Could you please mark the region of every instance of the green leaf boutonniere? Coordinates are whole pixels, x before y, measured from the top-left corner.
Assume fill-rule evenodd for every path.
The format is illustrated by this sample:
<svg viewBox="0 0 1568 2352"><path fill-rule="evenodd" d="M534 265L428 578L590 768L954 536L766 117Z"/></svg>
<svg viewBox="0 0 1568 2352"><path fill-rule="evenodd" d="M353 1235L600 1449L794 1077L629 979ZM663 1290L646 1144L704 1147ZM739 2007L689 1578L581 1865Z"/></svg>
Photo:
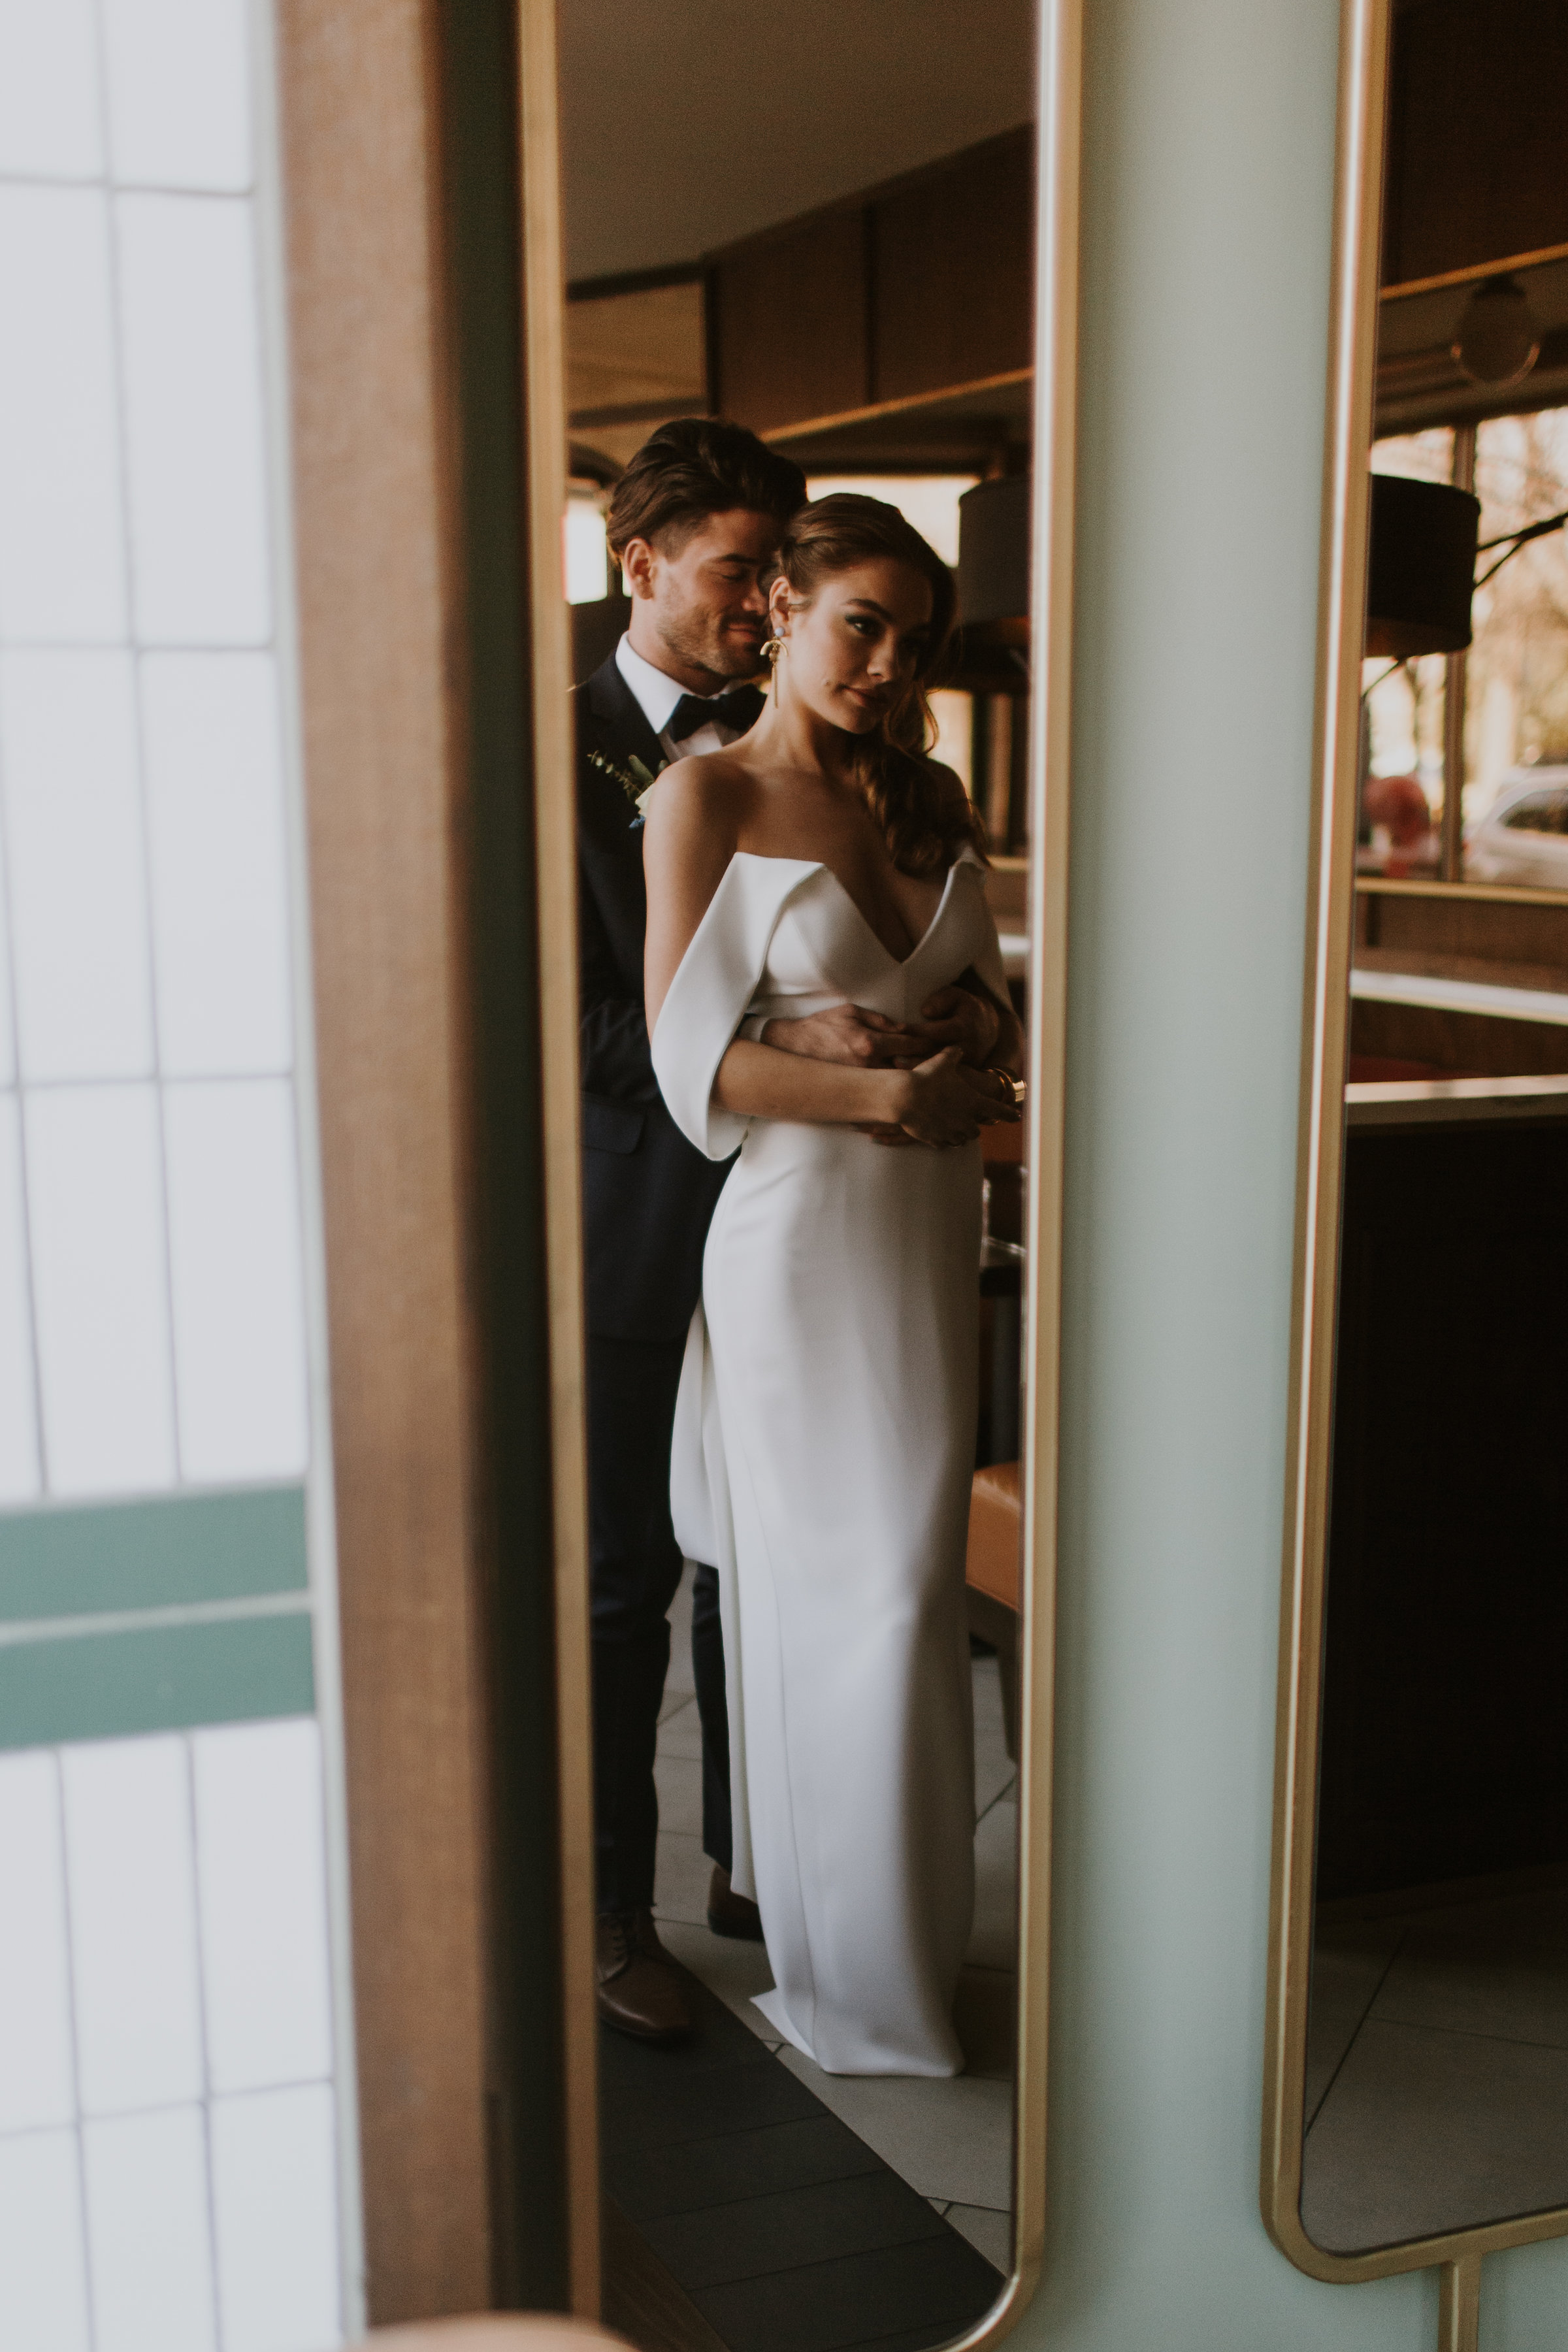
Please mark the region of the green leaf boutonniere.
<svg viewBox="0 0 1568 2352"><path fill-rule="evenodd" d="M587 754L588 762L608 776L620 786L633 804L637 814L631 829L636 830L643 824L645 818L644 803L658 777L669 763L663 760L653 772L637 756L629 756L624 768L599 752L594 751Z"/></svg>

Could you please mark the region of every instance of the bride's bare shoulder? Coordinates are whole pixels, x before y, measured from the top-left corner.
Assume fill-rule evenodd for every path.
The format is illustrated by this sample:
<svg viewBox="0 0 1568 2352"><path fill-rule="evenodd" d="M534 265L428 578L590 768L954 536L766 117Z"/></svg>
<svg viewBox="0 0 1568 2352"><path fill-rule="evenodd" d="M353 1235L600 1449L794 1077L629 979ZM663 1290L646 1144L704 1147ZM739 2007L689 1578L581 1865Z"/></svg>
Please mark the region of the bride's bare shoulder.
<svg viewBox="0 0 1568 2352"><path fill-rule="evenodd" d="M708 837L733 840L742 821L749 795L750 780L741 764L723 751L679 760L663 770L643 804L648 832L674 837L694 830Z"/></svg>

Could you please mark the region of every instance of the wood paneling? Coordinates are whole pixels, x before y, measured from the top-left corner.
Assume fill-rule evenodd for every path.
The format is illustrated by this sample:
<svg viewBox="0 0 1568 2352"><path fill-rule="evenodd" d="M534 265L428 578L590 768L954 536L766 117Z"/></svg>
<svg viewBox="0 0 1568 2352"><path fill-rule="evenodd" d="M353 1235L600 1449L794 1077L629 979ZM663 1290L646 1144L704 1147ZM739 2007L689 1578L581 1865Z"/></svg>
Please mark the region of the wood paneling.
<svg viewBox="0 0 1568 2352"><path fill-rule="evenodd" d="M922 394L1033 365L1033 327L1035 132L1031 125L952 159L879 199L870 208L873 302L873 398L886 401Z"/></svg>
<svg viewBox="0 0 1568 2352"><path fill-rule="evenodd" d="M736 246L709 257L710 385L715 411L767 433L888 402L919 397L1031 367L1033 360L1034 129L1027 125L847 204Z"/></svg>
<svg viewBox="0 0 1568 2352"><path fill-rule="evenodd" d="M1568 1026L1456 1012L1443 1008L1356 998L1351 1007L1350 1050L1355 1055L1427 1063L1443 1075L1475 1076L1524 1076L1568 1073Z"/></svg>
<svg viewBox="0 0 1568 2352"><path fill-rule="evenodd" d="M714 410L757 431L860 407L871 398L868 372L865 219L860 210L849 210L815 218L781 234L737 247L716 258L708 278Z"/></svg>
<svg viewBox="0 0 1568 2352"><path fill-rule="evenodd" d="M1384 283L1404 283L1568 242L1568 173L1563 165L1563 125L1568 117L1568 10L1557 0L1425 0L1396 16L1393 52L1384 236Z"/></svg>
<svg viewBox="0 0 1568 2352"><path fill-rule="evenodd" d="M1357 894L1358 940L1376 950L1401 952L1405 971L1449 971L1453 975L1521 987L1560 988L1568 971L1568 904L1522 899L1491 899L1455 889L1451 896L1362 888Z"/></svg>
<svg viewBox="0 0 1568 2352"><path fill-rule="evenodd" d="M357 2047L370 2316L379 2322L563 2297L548 1421L545 1395L521 358L516 21L505 0L281 0L279 25L287 201L298 573L347 1756Z"/></svg>
<svg viewBox="0 0 1568 2352"><path fill-rule="evenodd" d="M473 1382L464 1294L466 1085L460 1047L458 903L453 820L461 765L447 679L452 590L431 83L424 8L378 0L284 0L280 16L289 246L297 534L351 1831L358 2058L371 2318L426 2316L489 2304L491 2262L485 2124L482 1801L469 1423Z"/></svg>

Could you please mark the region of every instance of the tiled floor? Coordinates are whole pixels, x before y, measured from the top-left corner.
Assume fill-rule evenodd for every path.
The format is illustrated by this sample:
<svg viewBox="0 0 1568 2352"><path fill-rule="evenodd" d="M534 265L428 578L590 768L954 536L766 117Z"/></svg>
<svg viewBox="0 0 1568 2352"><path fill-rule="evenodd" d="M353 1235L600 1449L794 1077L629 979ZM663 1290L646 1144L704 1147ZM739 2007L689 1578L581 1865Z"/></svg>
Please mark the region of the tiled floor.
<svg viewBox="0 0 1568 2352"><path fill-rule="evenodd" d="M1016 1793L1015 1768L1005 1755L995 1660L974 1661L976 1768L976 1916L955 2017L968 2060L967 2073L953 2080L830 2076L773 2038L751 1998L772 1983L761 1948L716 1938L705 1927L710 1865L700 1848L700 1736L691 1683L688 1583L671 1613L673 1651L659 1734L658 1771L661 1818L656 1905L664 1942L821 2101L1004 2273L1009 2263L1013 2007L1016 1899Z"/></svg>
<svg viewBox="0 0 1568 2352"><path fill-rule="evenodd" d="M1392 1918L1339 1921L1319 1927L1309 2041L1302 2214L1310 2237L1329 2251L1351 2251L1426 2236L1444 2230L1568 2203L1568 1893L1559 1888Z"/></svg>

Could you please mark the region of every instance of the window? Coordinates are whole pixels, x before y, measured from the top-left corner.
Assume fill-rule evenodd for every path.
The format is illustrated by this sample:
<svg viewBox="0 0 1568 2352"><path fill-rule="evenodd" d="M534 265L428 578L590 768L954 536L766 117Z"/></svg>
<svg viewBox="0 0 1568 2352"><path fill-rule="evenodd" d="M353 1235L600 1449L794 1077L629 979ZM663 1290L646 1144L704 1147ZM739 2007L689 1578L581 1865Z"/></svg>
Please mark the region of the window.
<svg viewBox="0 0 1568 2352"><path fill-rule="evenodd" d="M1436 873L1440 858L1439 829L1443 804L1446 659L1434 656L1392 665L1384 658L1363 663L1365 772L1357 856L1358 870L1396 877ZM1455 435L1443 427L1380 441L1373 446L1372 471L1435 482L1452 479Z"/></svg>
<svg viewBox="0 0 1568 2352"><path fill-rule="evenodd" d="M1463 878L1544 886L1549 877L1497 864L1497 832L1560 834L1568 828L1560 794L1544 793L1492 817L1491 845L1472 856L1469 844L1489 814L1542 770L1568 769L1568 541L1552 533L1509 553L1510 535L1568 509L1568 407L1483 420L1474 430L1474 486L1481 508L1472 643L1466 656L1364 665L1364 772L1357 870L1396 877L1440 872L1448 698L1458 696L1463 740ZM1378 441L1373 451L1373 471L1435 481L1453 480L1468 434L1443 427Z"/></svg>
<svg viewBox="0 0 1568 2352"><path fill-rule="evenodd" d="M1477 593L1473 608L1474 639L1466 663L1465 812L1468 825L1483 817L1503 791L1529 781L1531 768L1568 763L1568 542L1557 532L1525 545ZM1568 408L1486 420L1477 427L1476 488L1481 502L1480 539L1483 545L1568 509ZM1478 579L1505 551L1500 547L1479 560Z"/></svg>
<svg viewBox="0 0 1568 2352"><path fill-rule="evenodd" d="M602 600L609 594L609 563L603 499L592 487L570 484L563 520L563 562L564 590L567 602L574 604Z"/></svg>

